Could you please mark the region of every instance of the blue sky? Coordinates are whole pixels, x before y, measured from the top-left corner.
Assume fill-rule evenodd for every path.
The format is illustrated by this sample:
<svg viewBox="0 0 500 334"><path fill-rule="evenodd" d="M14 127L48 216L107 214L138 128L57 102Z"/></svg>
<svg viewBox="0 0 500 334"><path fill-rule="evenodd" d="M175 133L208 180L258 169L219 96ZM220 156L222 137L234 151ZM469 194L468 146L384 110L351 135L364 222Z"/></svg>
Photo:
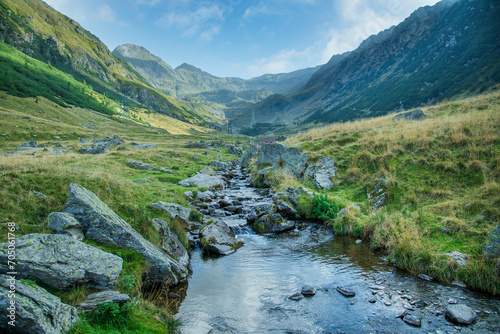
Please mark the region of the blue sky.
<svg viewBox="0 0 500 334"><path fill-rule="evenodd" d="M175 68L185 62L200 68L216 76L229 76L249 78L268 73L282 73L326 63L332 55L355 49L366 38L402 21L418 8L427 5L434 5L438 0L247 0L215 0L211 1L171 0L44 0L52 7L77 21L85 28L98 37L112 50L118 45L128 43L140 45Z"/></svg>

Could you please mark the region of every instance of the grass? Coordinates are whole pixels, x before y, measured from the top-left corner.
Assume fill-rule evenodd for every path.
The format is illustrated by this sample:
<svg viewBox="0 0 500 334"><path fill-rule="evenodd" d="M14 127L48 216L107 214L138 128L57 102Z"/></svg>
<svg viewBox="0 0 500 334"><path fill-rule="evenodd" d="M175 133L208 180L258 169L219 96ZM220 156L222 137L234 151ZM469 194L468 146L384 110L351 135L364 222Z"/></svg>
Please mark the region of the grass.
<svg viewBox="0 0 500 334"><path fill-rule="evenodd" d="M361 206L361 210L355 210L331 222L336 231L371 240L372 247L384 249L397 265L414 273L427 273L443 281L463 280L472 288L496 294L500 294L500 281L496 268L498 262L485 260L480 253L490 231L499 225L500 215L500 92L495 92L471 98L448 102L424 109L429 118L423 121L392 121L392 115L359 121L336 124L314 129L287 139L288 146L297 146L309 154L311 163L323 156L332 157L338 167L335 179L337 185L329 191L317 191L344 205L355 203ZM388 181L387 186L388 200L385 209L375 212L370 209L372 203L367 199L367 189L375 184L380 177ZM459 251L468 255L470 264L461 268L443 253Z"/></svg>
<svg viewBox="0 0 500 334"><path fill-rule="evenodd" d="M25 98L9 95L0 90L0 153L14 151L20 144L32 140L51 148L56 144L62 144L69 151L62 155L38 150L34 156L30 151L0 156L0 243L7 240L7 224L14 221L20 227L15 236L33 233L53 233L47 227L47 215L64 209L71 183L77 183L95 193L102 201L146 238L159 247L161 243L159 234L150 222L151 218L160 218L166 221L184 244L188 245L186 231L181 221L169 219L168 214L149 208L149 204L160 200L190 206L183 193L194 189L178 186L177 182L193 175L219 156L221 161L238 158L222 147L223 153L208 149L184 149L188 141L211 140L222 140L226 142L245 141L245 139L218 133L199 131L191 125L179 122L171 126L167 117L157 117L158 125L153 127L130 118L124 119L77 107L66 108L42 97L31 97ZM105 328L104 324L84 318L73 328L73 333L171 333L180 325L172 316L167 289L160 289L167 294L155 294L145 290L142 278L148 267L141 255L132 251L98 243L85 239L86 243L122 257L124 262L115 290L131 295L133 300L126 328ZM116 135L125 141L126 151L116 151L116 147L102 155L82 155L77 152L83 145L79 143L79 138L90 139ZM92 292L82 286L77 286L70 292L48 290L70 305L76 305ZM159 167L169 168L173 173L140 170L127 166L126 161L138 160ZM143 143L155 143L159 147L146 150L136 150L127 144L132 141ZM183 133L169 134L164 130L172 126L179 127ZM35 191L45 194L47 198L36 196ZM134 180L149 178L147 182L139 183ZM204 151L210 151L210 156L202 155ZM194 154L198 154L198 160L193 160ZM194 214L192 218L201 218Z"/></svg>

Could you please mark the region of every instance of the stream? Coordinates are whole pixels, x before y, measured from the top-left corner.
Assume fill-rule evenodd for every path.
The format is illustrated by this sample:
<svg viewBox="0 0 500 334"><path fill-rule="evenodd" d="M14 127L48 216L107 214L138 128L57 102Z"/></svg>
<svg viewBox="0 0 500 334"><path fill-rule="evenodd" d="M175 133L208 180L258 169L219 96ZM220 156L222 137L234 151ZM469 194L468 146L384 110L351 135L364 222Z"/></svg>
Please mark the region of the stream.
<svg viewBox="0 0 500 334"><path fill-rule="evenodd" d="M500 301L489 296L458 287L427 281L411 275L387 263L382 253L375 252L363 243L357 245L354 239L336 235L326 226L304 222L295 230L279 234L256 235L247 225L244 209L263 202L271 202L268 192L249 187L249 180L239 168L235 168L227 188L216 193L216 197L237 201L243 209L238 215L215 206L204 207L214 219L222 219L230 226L244 246L231 255L218 257L205 255L199 247L192 249L190 265L192 271L176 317L182 321L181 334L231 333L466 333L500 333ZM468 326L457 326L444 318L447 305L456 303L468 305L479 314L476 322ZM288 299L292 295L299 292L304 285L312 285L317 291L315 295L298 300ZM410 326L397 316L405 312L421 319L421 328ZM336 291L339 286L356 293L355 297L349 298Z"/></svg>

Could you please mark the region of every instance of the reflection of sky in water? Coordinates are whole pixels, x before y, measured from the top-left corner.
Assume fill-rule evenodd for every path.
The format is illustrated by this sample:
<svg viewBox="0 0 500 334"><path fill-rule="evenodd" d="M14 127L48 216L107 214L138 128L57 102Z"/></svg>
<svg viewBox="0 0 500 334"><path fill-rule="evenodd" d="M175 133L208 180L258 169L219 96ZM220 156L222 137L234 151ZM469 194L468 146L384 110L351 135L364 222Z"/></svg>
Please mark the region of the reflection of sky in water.
<svg viewBox="0 0 500 334"><path fill-rule="evenodd" d="M237 333L371 333L419 333L450 328L444 316L436 317L427 309L415 311L414 315L431 318L431 323L424 321L421 329L414 329L395 317L403 311L403 301L395 291L409 289L414 297L446 305L449 298L465 298L470 306L476 301L475 309L489 308L496 310L500 305L499 301L471 300L471 292L423 281L396 271L394 267L387 265L365 245L355 245L352 239L333 236L329 231L318 233L315 229L275 236L239 235L246 245L230 256L216 258L204 257L199 250L192 252L191 264L193 273L189 280L187 294L177 315L184 324L182 330L184 334L206 334L212 329L231 330ZM307 284L313 285L318 291L314 297L295 301L288 300L288 296L300 291L301 287ZM371 304L367 301L374 297L369 287L374 285L377 281L388 288L381 293L376 304ZM345 298L335 290L335 286L343 286L357 293L355 298ZM485 324L495 323L496 329L500 328L497 317L483 321L482 330ZM384 300L391 300L394 305L390 307L384 305ZM464 328L461 333L467 333L470 328Z"/></svg>

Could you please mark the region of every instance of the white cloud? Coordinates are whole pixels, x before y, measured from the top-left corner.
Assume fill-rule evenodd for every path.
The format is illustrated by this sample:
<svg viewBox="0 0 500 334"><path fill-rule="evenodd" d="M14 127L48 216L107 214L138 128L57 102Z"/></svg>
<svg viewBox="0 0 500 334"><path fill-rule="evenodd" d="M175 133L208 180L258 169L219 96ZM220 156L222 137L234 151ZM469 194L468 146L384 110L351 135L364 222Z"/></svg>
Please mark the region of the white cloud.
<svg viewBox="0 0 500 334"><path fill-rule="evenodd" d="M311 46L301 51L294 49L284 49L268 57L264 57L255 61L254 63L248 67L248 72L253 76L257 76L266 73L274 74L279 73L287 73L305 67L303 64L309 63L314 57L314 46Z"/></svg>
<svg viewBox="0 0 500 334"><path fill-rule="evenodd" d="M97 12L97 16L99 20L100 21L109 23L113 23L117 22L116 15L113 9L107 4L103 4L98 8Z"/></svg>
<svg viewBox="0 0 500 334"><path fill-rule="evenodd" d="M243 17L244 19L248 19L254 16L257 16L263 14L269 14L270 12L269 8L268 7L264 2L260 2L259 4L255 6L251 6L246 9L244 14Z"/></svg>
<svg viewBox="0 0 500 334"><path fill-rule="evenodd" d="M217 4L213 4L209 5L201 5L195 10L181 10L171 11L162 16L159 20L156 21L156 25L160 27L171 28L175 28L183 30L183 35L187 37L193 37L197 36L206 41L211 40L213 36L219 33L221 28L221 25L225 18L224 15L225 13L223 8Z"/></svg>

